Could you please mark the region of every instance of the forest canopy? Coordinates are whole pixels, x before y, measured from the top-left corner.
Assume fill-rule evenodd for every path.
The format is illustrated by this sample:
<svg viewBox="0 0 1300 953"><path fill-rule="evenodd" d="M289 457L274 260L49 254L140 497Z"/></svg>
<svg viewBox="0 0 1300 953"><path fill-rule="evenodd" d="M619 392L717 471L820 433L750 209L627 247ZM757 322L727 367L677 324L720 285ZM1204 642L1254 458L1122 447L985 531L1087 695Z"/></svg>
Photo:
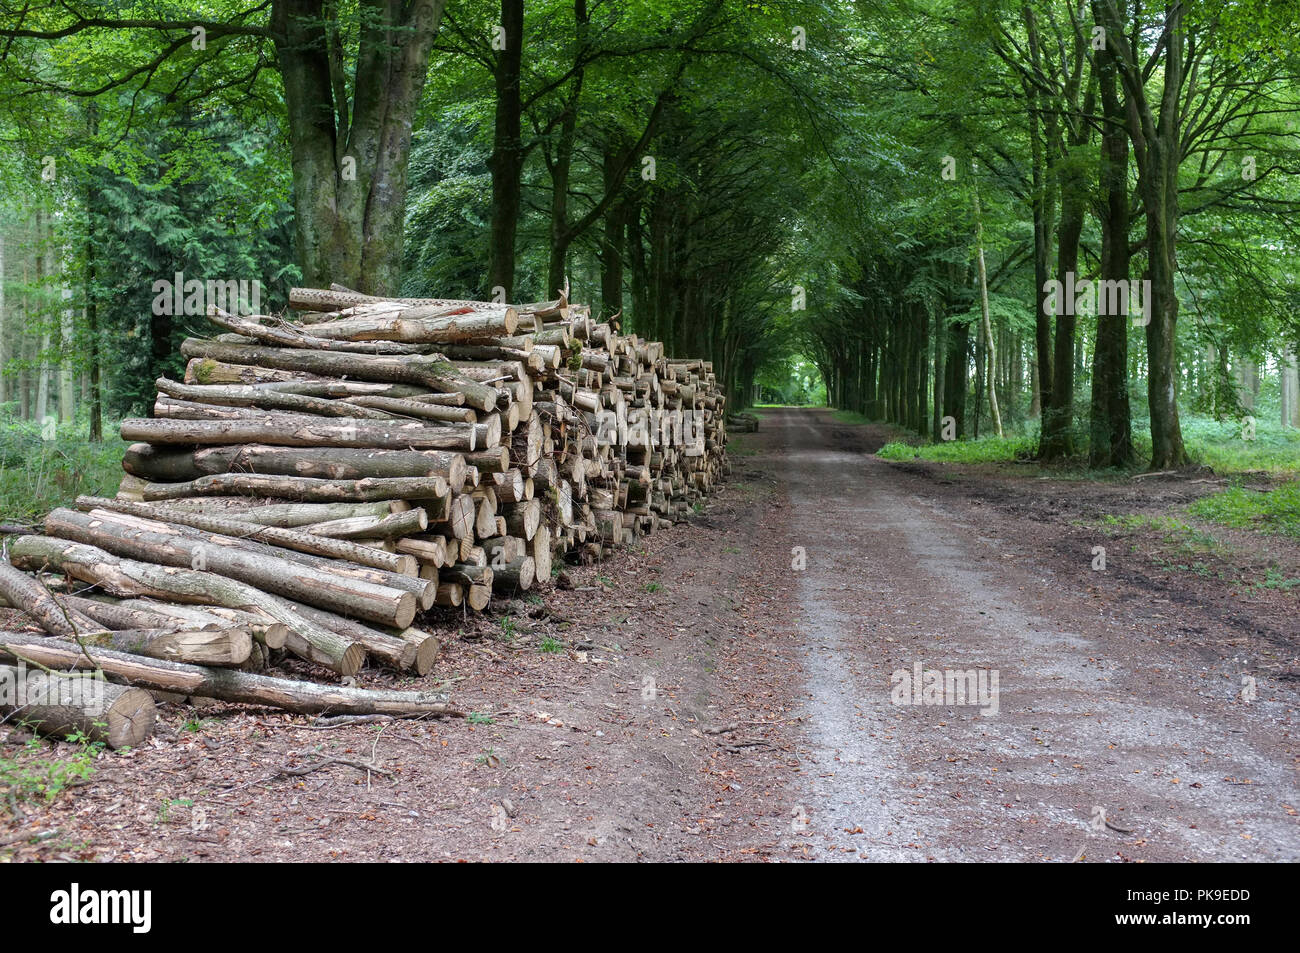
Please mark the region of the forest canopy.
<svg viewBox="0 0 1300 953"><path fill-rule="evenodd" d="M185 302L185 282L215 283L247 310L282 311L290 286L339 284L368 293L535 302L568 293L676 353L710 358L734 404L823 401L935 440L1021 434L1044 461L1080 459L1095 467L1177 467L1189 462L1183 422L1190 417L1299 429L1300 5L1293 2L1177 0L758 2L751 0L497 0L213 0L207 3L0 0L0 422L100 439L121 416L146 412L155 378L180 372L179 342L203 322Z"/></svg>

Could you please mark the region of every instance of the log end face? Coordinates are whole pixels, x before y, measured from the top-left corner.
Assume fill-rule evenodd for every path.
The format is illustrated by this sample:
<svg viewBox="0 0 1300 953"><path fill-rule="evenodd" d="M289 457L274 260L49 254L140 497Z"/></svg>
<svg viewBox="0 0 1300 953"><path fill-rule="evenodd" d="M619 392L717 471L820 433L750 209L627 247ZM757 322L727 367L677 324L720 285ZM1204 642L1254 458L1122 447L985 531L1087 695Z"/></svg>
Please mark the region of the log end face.
<svg viewBox="0 0 1300 953"><path fill-rule="evenodd" d="M152 735L156 720L156 706L151 693L139 688L128 688L123 691L108 708L104 720L107 724L105 742L113 749L139 745Z"/></svg>

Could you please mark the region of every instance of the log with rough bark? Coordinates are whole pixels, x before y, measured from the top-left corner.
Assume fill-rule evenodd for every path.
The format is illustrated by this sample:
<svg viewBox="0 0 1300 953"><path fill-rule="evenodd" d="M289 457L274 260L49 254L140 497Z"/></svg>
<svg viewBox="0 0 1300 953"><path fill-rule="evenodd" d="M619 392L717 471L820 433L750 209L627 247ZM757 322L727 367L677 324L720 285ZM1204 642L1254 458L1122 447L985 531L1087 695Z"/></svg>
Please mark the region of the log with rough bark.
<svg viewBox="0 0 1300 953"><path fill-rule="evenodd" d="M102 626L82 613L76 608L51 594L40 581L20 571L0 557L0 599L30 616L47 632L54 635L71 636L84 632L100 631Z"/></svg>
<svg viewBox="0 0 1300 953"><path fill-rule="evenodd" d="M242 384L257 388L316 397L345 399L354 396L384 396L400 398L426 398L433 396L463 404L463 396L458 394L435 395L427 388L411 384L332 379L300 371L294 371L244 364L232 364L208 358L192 358L187 363L183 383L194 385Z"/></svg>
<svg viewBox="0 0 1300 953"><path fill-rule="evenodd" d="M207 571L251 585L262 591L314 605L327 610L402 628L410 626L418 607L416 596L408 591L349 576L242 546L238 538L102 511L87 514L62 508L52 511L44 520L47 535L95 546L120 557L151 562L163 566Z"/></svg>
<svg viewBox="0 0 1300 953"><path fill-rule="evenodd" d="M400 383L420 385L441 393L461 393L466 405L484 411L490 410L496 405L498 396L495 388L464 378L445 358L426 356L384 356L233 344L191 338L182 343L182 353L189 358L205 358L228 363L263 366L281 370L298 371L334 378L351 378L380 383Z"/></svg>
<svg viewBox="0 0 1300 953"><path fill-rule="evenodd" d="M112 684L91 674L70 676L44 671L20 661L17 665L0 664L0 699L16 704L0 704L0 713L6 720L20 722L45 735L58 738L80 737L115 749L142 744L152 734L156 718L156 708L152 696L142 689ZM16 641L23 637L0 632L0 640ZM78 649L64 645L64 649L75 653ZM19 655L28 656L16 646Z"/></svg>
<svg viewBox="0 0 1300 953"><path fill-rule="evenodd" d="M360 404L354 405L326 398L288 392L250 385L192 385L180 383L160 377L154 384L160 393L179 400L233 407L254 407L266 410L279 410L333 417L349 417L375 419L387 419L390 415L380 410L375 410Z"/></svg>
<svg viewBox="0 0 1300 953"><path fill-rule="evenodd" d="M492 310L501 308L500 304L472 300L427 298L391 298L371 296L335 285L329 289L295 288L290 290L289 305L296 310L312 312L340 312L350 309L364 309L369 306L377 306L386 310L419 307L456 307L474 310ZM556 320L567 315L568 306L567 291L559 299L551 301L511 305L520 315L528 315L537 319Z"/></svg>
<svg viewBox="0 0 1300 953"><path fill-rule="evenodd" d="M477 419L477 412L471 408L460 406L450 406L414 399L405 399L377 396L357 396L336 403L341 407L355 407L374 410L389 416L414 418L455 423L475 423Z"/></svg>
<svg viewBox="0 0 1300 953"><path fill-rule="evenodd" d="M338 576L346 587L352 588L355 582L370 583L387 590L397 590L414 594L420 608L429 608L433 595L431 587L417 575L376 568L337 557L327 557L285 548L251 538L259 532L234 534L210 532L185 525L158 520L155 516L136 517L105 509L91 509L90 516L135 529L144 529L169 534L180 533L202 544L241 549L273 562L286 560L331 577Z"/></svg>
<svg viewBox="0 0 1300 953"><path fill-rule="evenodd" d="M124 456L123 465L126 472L149 481L182 482L220 473L253 473L327 479L403 478L442 476L454 487L464 481L465 466L463 455L449 451L419 451L342 448L294 448L252 444L205 447L198 449L155 446L145 443L131 444Z"/></svg>
<svg viewBox="0 0 1300 953"><path fill-rule="evenodd" d="M87 669L97 666L109 677L144 688L255 705L266 705L301 714L383 714L401 716L450 712L445 694L429 692L380 691L296 681L227 670L149 659L105 649L90 649L94 666L76 645L14 633L0 633L0 659L10 661L21 657L48 667Z"/></svg>
<svg viewBox="0 0 1300 953"><path fill-rule="evenodd" d="M518 591L526 591L533 587L536 577L536 565L532 556L525 555L517 558L493 570L492 585L495 590L508 593Z"/></svg>
<svg viewBox="0 0 1300 953"><path fill-rule="evenodd" d="M311 524L303 528L303 532L317 536L338 539L394 539L424 532L428 526L428 513L420 507L399 513L393 513L380 517L368 516L347 518Z"/></svg>
<svg viewBox="0 0 1300 953"><path fill-rule="evenodd" d="M365 647L370 657L401 671L412 671L421 676L431 670L439 650L437 639L431 634L412 627L398 630L382 631L354 620L323 612L309 606L299 605L298 610L308 617Z"/></svg>
<svg viewBox="0 0 1300 953"><path fill-rule="evenodd" d="M183 625L205 629L218 629L237 627L249 633L256 644L266 649L284 649L290 630L284 623L277 622L263 612L212 605L195 606L161 602L143 598L121 599L100 595L89 601L112 608L164 618L163 627Z"/></svg>
<svg viewBox="0 0 1300 953"><path fill-rule="evenodd" d="M28 536L15 541L11 547L11 558L15 565L35 570L51 566L76 579L99 586L109 593L120 596L145 596L195 604L215 604L238 608L254 608L264 611L272 618L287 625L290 631L286 647L299 656L345 675L355 674L364 662L365 652L361 645L344 639L300 615L283 599L241 582L211 572L172 568L118 557L94 546L41 536Z"/></svg>
<svg viewBox="0 0 1300 953"><path fill-rule="evenodd" d="M235 517L213 516L190 512L173 506L82 496L77 498L76 505L81 510L109 509L139 517L173 523L209 532L268 544L312 555L344 560L393 573L414 576L419 571L415 561L398 554L390 553L340 539L329 539L306 532L261 525L253 521ZM353 518L382 520L386 517L351 517Z"/></svg>
<svg viewBox="0 0 1300 953"><path fill-rule="evenodd" d="M286 348L307 349L330 352L343 352L397 356L403 356L423 353L426 349L411 343L386 340L369 340L361 342L354 342L347 339L331 339L307 333L298 327L284 322L277 322L278 326L266 325L247 319L228 314L215 307L210 307L207 318L213 323L234 333L233 343L243 343L250 341Z"/></svg>
<svg viewBox="0 0 1300 953"><path fill-rule="evenodd" d="M194 496L218 496L225 495L296 499L306 502L375 502L397 500L436 500L448 495L447 481L440 477L418 478L367 478L359 480L328 480L253 474L219 474L181 483L147 483L139 490L144 501L174 500Z"/></svg>
<svg viewBox="0 0 1300 953"><path fill-rule="evenodd" d="M212 512L216 504L223 503L227 506L221 514L245 522L280 528L298 528L313 523L356 516L373 515L381 516L399 510L394 501L327 503L301 503L252 504L247 501L222 497L205 498L199 497L184 497L165 504L168 508L207 513Z"/></svg>
<svg viewBox="0 0 1300 953"><path fill-rule="evenodd" d="M476 450L474 425L445 424L433 426L417 421L378 421L353 418L324 418L299 414L266 413L246 408L225 408L233 415L253 415L220 420L161 419L137 418L123 420L119 433L125 441L147 441L152 444L199 445L265 444L274 446L319 448L330 447L384 450L452 450L466 452Z"/></svg>

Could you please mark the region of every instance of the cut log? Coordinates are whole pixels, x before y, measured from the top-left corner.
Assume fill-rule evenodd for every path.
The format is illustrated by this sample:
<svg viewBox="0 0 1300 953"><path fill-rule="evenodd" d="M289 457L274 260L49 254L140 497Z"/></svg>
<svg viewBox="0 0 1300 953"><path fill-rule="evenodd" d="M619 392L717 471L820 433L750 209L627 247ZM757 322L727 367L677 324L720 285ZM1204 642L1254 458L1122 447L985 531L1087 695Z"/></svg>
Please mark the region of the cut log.
<svg viewBox="0 0 1300 953"><path fill-rule="evenodd" d="M418 421L378 421L353 418L323 418L306 415L263 412L252 408L226 408L234 417L222 420L154 419L136 418L124 420L119 428L123 440L148 442L152 444L206 445L263 444L274 446L323 448L327 447L400 450L443 450L472 451L476 448L474 424L430 426Z"/></svg>
<svg viewBox="0 0 1300 953"><path fill-rule="evenodd" d="M189 358L206 358L229 363L254 365L293 371L302 371L332 378L349 378L382 383L400 383L420 385L441 393L459 393L464 396L466 405L484 411L491 410L497 402L497 391L492 387L464 378L444 358L423 356L394 357L233 344L191 338L182 343L182 353Z"/></svg>
<svg viewBox="0 0 1300 953"><path fill-rule="evenodd" d="M195 509L207 512L214 503L223 502L228 505L226 514L243 522L281 528L296 528L313 523L356 516L373 515L381 516L397 510L393 501L338 503L307 503L248 505L245 501L216 498L205 500L201 498L181 498L167 504L168 509Z"/></svg>
<svg viewBox="0 0 1300 953"><path fill-rule="evenodd" d="M428 664L422 670L418 667L421 663L419 645L389 632L381 631L357 621L321 611L305 605L296 605L297 609L309 618L347 638L352 639L366 648L369 657L400 671L415 671L421 675L426 674L431 664L427 650L423 661Z"/></svg>
<svg viewBox="0 0 1300 953"><path fill-rule="evenodd" d="M460 607L464 600L465 588L458 583L440 582L436 598L436 604L445 607Z"/></svg>
<svg viewBox="0 0 1300 953"><path fill-rule="evenodd" d="M530 556L522 556L493 571L492 586L496 591L511 593L517 591L526 591L533 587L535 579L536 568L534 559Z"/></svg>
<svg viewBox="0 0 1300 953"><path fill-rule="evenodd" d="M256 705L266 705L297 713L418 715L448 712L447 699L443 694L428 692L379 691L318 684L143 658L106 649L92 650L96 666L110 677L145 688ZM19 656L48 667L88 669L92 667L79 648L61 641L0 632L0 659L16 660Z"/></svg>
<svg viewBox="0 0 1300 953"><path fill-rule="evenodd" d="M86 510L101 508L127 513L139 517L174 523L213 533L259 542L318 556L346 560L365 566L413 577L419 571L414 562L401 556L342 540L327 539L305 532L260 525L254 521L241 518L213 516L187 512L177 507L82 496L75 501L79 509ZM385 517L353 517L365 519L381 519Z"/></svg>
<svg viewBox="0 0 1300 953"><path fill-rule="evenodd" d="M42 536L29 536L15 541L11 547L11 558L18 565L36 569L50 564L70 576L101 587L112 594L120 596L148 596L197 604L216 604L239 608L257 608L290 627L290 635L286 647L299 656L345 675L356 674L365 658L364 647L341 638L298 614L285 600L244 583L209 572L168 567L121 558L96 547Z"/></svg>
<svg viewBox="0 0 1300 953"><path fill-rule="evenodd" d="M478 415L474 409L461 406L449 406L417 400L407 400L377 396L359 396L350 398L346 402L338 401L337 406L348 407L353 406L385 412L389 415L411 417L429 420L462 423L475 423Z"/></svg>
<svg viewBox="0 0 1300 953"><path fill-rule="evenodd" d="M131 445L124 455L123 467L129 473L147 480L167 482L193 480L202 476L232 472L270 474L329 479L360 479L372 477L445 477L455 486L464 480L464 458L458 453L447 451L417 451L340 448L293 448L253 444L205 447L197 450L137 443Z"/></svg>
<svg viewBox="0 0 1300 953"><path fill-rule="evenodd" d="M371 567L338 558L330 558L278 547L250 538L260 534L260 528L245 534L234 535L208 532L181 524L170 523L148 516L141 518L101 509L91 510L91 517L113 522L122 527L164 534L170 539L176 532L200 544L231 549L241 549L275 563L286 560L328 576L337 576L343 588L350 591L355 588L354 582L373 584L384 590L397 590L414 594L420 608L428 608L432 600L432 592L427 583L416 576ZM340 607L337 611L352 612L350 608ZM96 545L96 540L81 540ZM206 568L191 564L191 568Z"/></svg>
<svg viewBox="0 0 1300 953"><path fill-rule="evenodd" d="M355 405L329 399L251 385L192 385L180 383L160 377L155 383L159 392L180 400L235 407L254 407L266 410L280 410L331 417L349 417L379 419L388 418L388 414L359 404Z"/></svg>
<svg viewBox="0 0 1300 953"><path fill-rule="evenodd" d="M209 571L253 586L260 590L344 614L402 628L410 625L417 610L417 599L412 593L356 578L352 578L241 546L240 539L177 527L164 523L98 511L89 515L62 508L52 511L44 520L47 535L94 546L121 557L152 562L162 566Z"/></svg>
<svg viewBox="0 0 1300 953"><path fill-rule="evenodd" d="M448 493L447 483L442 477L419 478L368 478L360 480L326 480L253 474L219 474L183 483L146 483L140 491L144 501L174 500L192 496L219 495L258 496L277 498L294 498L307 502L377 502L397 499L436 500Z"/></svg>
<svg viewBox="0 0 1300 953"><path fill-rule="evenodd" d="M519 319L518 312L509 306L471 310L465 307L432 305L410 307L387 313L349 317L312 325L311 333L317 337L339 341L399 341L411 343L459 342L481 337L514 334Z"/></svg>
<svg viewBox="0 0 1300 953"><path fill-rule="evenodd" d="M78 636L76 640L81 645L107 648L151 658L222 667L238 667L248 659L252 651L253 637L248 630L240 628L218 629L173 629L163 628L126 630Z"/></svg>
<svg viewBox="0 0 1300 953"><path fill-rule="evenodd" d="M318 536L339 539L394 539L423 532L428 526L428 513L422 508L416 508L400 513L394 513L381 517L354 517L313 524L303 527L303 532Z"/></svg>
<svg viewBox="0 0 1300 953"><path fill-rule="evenodd" d="M20 571L4 559L0 557L0 596L10 605L23 611L30 616L49 634L61 636L72 636L80 633L98 631L103 627L73 607L62 604L36 579Z"/></svg>
<svg viewBox="0 0 1300 953"><path fill-rule="evenodd" d="M465 602L473 611L482 611L486 609L490 602L493 587L489 584L473 584L467 588Z"/></svg>
<svg viewBox="0 0 1300 953"><path fill-rule="evenodd" d="M0 699L13 700L16 704L0 705L0 712L6 719L23 723L44 735L60 738L78 736L115 749L142 744L152 734L156 718L156 709L152 695L141 689L112 684L92 675L68 676L36 670L20 662L16 665L0 665ZM25 637L0 633L0 639L18 640ZM78 649L64 645L64 650L76 653Z"/></svg>
<svg viewBox="0 0 1300 953"><path fill-rule="evenodd" d="M209 321L234 333L233 343L258 342L284 348L308 349L331 352L352 352L396 356L402 356L422 353L426 349L409 343L380 340L357 342L330 339L307 333L300 328L282 322L277 326L266 325L226 313L212 305L207 313Z"/></svg>
<svg viewBox="0 0 1300 953"><path fill-rule="evenodd" d="M541 508L538 500L529 500L524 502L505 504L502 508L502 515L506 518L508 532L512 535L521 537L530 541L536 533L541 521Z"/></svg>
<svg viewBox="0 0 1300 953"><path fill-rule="evenodd" d="M197 385L244 384L261 388L316 397L341 398L365 395L403 398L426 397L431 394L428 389L417 385L330 379L304 372L283 370L252 365L232 364L205 358L193 358L187 362L184 383ZM457 394L437 396L447 399L464 398Z"/></svg>
<svg viewBox="0 0 1300 953"><path fill-rule="evenodd" d="M89 601L96 604L150 616L160 616L165 620L163 626L175 627L183 625L205 629L239 628L249 633L256 644L268 649L284 649L290 630L286 624L278 622L260 610L254 611L211 605L196 606L180 605L143 598L135 598L116 600L112 597L100 595Z"/></svg>

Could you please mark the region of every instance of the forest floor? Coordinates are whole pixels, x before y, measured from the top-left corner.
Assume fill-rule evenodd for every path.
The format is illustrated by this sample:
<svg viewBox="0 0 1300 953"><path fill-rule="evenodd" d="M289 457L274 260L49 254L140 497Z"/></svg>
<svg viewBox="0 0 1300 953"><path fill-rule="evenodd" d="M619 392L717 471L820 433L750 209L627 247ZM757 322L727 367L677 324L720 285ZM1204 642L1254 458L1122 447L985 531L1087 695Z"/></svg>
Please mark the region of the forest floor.
<svg viewBox="0 0 1300 953"><path fill-rule="evenodd" d="M970 860L1131 861L1300 859L1300 794L1295 727L1300 694L1300 556L1295 540L1196 524L1183 507L1220 487L1204 473L1082 482L1024 466L890 463L871 455L890 435L883 426L838 424L827 411L774 410L733 448L733 479L690 523L649 537L599 567L572 567L546 598L509 604L488 617L446 620L449 636L435 672L469 718L319 728L279 712L224 704L198 710L163 704L158 737L136 751L101 754L92 775L48 804L24 801L17 818L0 813L0 859L199 860ZM982 704L895 704L894 673L933 669L997 673L997 693ZM56 756L69 745L24 755L0 727L0 757L18 763ZM397 687L414 681L367 671L360 685Z"/></svg>

